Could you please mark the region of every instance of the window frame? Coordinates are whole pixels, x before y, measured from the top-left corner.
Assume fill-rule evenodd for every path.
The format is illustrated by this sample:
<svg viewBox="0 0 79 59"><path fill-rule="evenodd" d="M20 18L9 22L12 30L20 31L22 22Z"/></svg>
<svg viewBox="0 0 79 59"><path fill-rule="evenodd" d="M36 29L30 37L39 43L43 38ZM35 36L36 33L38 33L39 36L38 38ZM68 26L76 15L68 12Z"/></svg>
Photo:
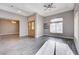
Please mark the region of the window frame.
<svg viewBox="0 0 79 59"><path fill-rule="evenodd" d="M49 32L52 34L63 34L63 27L64 29L63 25L63 21L65 19L61 18L64 19L61 21L51 22L50 20L49 24ZM56 33L50 32L50 27L51 23L59 23L62 22L62 33ZM59 19L57 18L56 18L54 19ZM52 19L51 20L55 20L53 19Z"/></svg>

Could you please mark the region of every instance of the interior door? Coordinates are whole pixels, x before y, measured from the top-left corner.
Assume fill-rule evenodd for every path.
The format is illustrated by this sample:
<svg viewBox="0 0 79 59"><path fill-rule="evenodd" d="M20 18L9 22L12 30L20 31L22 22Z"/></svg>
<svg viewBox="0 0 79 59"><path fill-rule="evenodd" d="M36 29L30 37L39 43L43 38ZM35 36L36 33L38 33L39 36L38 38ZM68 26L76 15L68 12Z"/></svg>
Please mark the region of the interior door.
<svg viewBox="0 0 79 59"><path fill-rule="evenodd" d="M35 21L29 21L28 24L28 36L31 37L35 37Z"/></svg>

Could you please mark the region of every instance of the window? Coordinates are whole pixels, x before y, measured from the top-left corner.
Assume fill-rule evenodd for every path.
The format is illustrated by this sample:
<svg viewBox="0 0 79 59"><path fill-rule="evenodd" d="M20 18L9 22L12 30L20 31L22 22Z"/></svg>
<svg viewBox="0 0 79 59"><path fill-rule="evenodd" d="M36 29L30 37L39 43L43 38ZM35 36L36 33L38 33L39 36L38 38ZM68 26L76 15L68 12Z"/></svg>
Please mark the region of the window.
<svg viewBox="0 0 79 59"><path fill-rule="evenodd" d="M34 30L34 22L32 22L32 30Z"/></svg>
<svg viewBox="0 0 79 59"><path fill-rule="evenodd" d="M63 18L55 18L57 19L52 19L50 22L50 32L53 33L63 33Z"/></svg>

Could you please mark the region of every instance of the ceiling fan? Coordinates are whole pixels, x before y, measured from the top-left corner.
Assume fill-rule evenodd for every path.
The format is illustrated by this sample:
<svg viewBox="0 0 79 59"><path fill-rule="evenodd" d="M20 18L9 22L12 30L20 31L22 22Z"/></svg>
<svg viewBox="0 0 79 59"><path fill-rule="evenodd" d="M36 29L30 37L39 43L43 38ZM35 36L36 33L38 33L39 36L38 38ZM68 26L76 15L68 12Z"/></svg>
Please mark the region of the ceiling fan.
<svg viewBox="0 0 79 59"><path fill-rule="evenodd" d="M57 7L53 4L55 3L45 3L43 7L46 8L43 10L53 9L51 8L55 8Z"/></svg>

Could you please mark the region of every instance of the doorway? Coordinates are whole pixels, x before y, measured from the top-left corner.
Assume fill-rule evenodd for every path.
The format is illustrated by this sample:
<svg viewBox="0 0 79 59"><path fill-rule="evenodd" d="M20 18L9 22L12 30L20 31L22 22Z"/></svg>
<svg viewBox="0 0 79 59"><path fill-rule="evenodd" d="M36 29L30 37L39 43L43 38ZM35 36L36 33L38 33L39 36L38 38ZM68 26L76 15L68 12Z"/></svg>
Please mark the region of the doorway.
<svg viewBox="0 0 79 59"><path fill-rule="evenodd" d="M33 20L34 21L29 21L28 24L28 36L31 37L35 37L35 21Z"/></svg>

